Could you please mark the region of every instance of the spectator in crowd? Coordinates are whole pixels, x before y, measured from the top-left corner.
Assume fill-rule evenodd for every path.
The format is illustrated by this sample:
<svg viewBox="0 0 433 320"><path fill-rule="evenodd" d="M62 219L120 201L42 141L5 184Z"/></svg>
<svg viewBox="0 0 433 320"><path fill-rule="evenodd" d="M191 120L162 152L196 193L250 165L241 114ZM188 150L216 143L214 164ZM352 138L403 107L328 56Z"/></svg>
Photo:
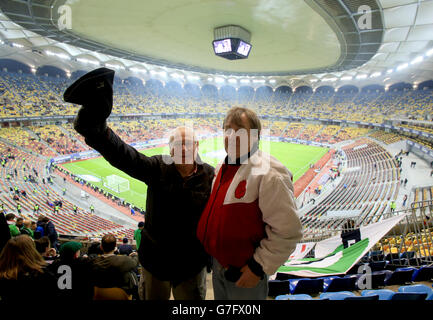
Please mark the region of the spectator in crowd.
<svg viewBox="0 0 433 320"><path fill-rule="evenodd" d="M35 243L36 249L41 255L47 263L51 263L53 261L57 258L57 253L55 249L50 247L50 242L47 236L42 237L42 238L35 240Z"/></svg>
<svg viewBox="0 0 433 320"><path fill-rule="evenodd" d="M393 213L395 211L396 207L396 203L393 199L390 204L391 213Z"/></svg>
<svg viewBox="0 0 433 320"><path fill-rule="evenodd" d="M28 235L20 235L10 239L5 246L0 254L0 296L2 301L16 302L20 301L38 301L46 303L47 296L52 301L57 301L57 281L53 274L46 269L46 263L37 251L33 240Z"/></svg>
<svg viewBox="0 0 433 320"><path fill-rule="evenodd" d="M44 216L40 216L38 219L37 225L38 225L37 231L41 232L41 236L46 236L49 238L51 247L56 249L57 251L58 243L58 236L57 232L53 223L48 217Z"/></svg>
<svg viewBox="0 0 433 320"><path fill-rule="evenodd" d="M20 217L19 216L16 220L16 226L21 232L22 227L23 229L24 223L24 218Z"/></svg>
<svg viewBox="0 0 433 320"><path fill-rule="evenodd" d="M82 243L74 241L70 241L62 244L59 249L60 257L53 262L49 268L53 273L58 274L61 266L66 266L70 267L72 277L70 287L65 289L61 290L60 295L61 299L66 301L73 300L82 300L87 301L92 300L94 290L93 285L94 285L91 272L92 268L92 263L91 259L79 256L81 253Z"/></svg>
<svg viewBox="0 0 433 320"><path fill-rule="evenodd" d="M107 125L106 120L112 111L114 70L100 68L83 76L68 88L64 94L64 101L83 105L74 121L75 130L83 135L87 144L99 152L112 165L148 185L147 198L146 218L139 248L140 262L143 267L146 299L169 299L171 290L175 299L205 299L205 280L207 256L196 236L196 228L199 218L208 198L214 173L213 167L203 163L198 156L198 142L191 128L181 127L173 131L169 139L170 156L166 155L146 156L124 142ZM171 261L177 261L176 269L171 266Z"/></svg>
<svg viewBox="0 0 433 320"><path fill-rule="evenodd" d="M9 225L3 212L0 212L0 252L1 252L3 248L11 237L11 234Z"/></svg>
<svg viewBox="0 0 433 320"><path fill-rule="evenodd" d="M31 230L31 225L32 221L27 219L23 221L23 226L20 231L22 233L20 234L25 234L29 236L33 239L34 237L34 233L32 229Z"/></svg>
<svg viewBox="0 0 433 320"><path fill-rule="evenodd" d="M405 194L403 200L403 207L407 206L406 205L406 202L408 197L407 194Z"/></svg>
<svg viewBox="0 0 433 320"><path fill-rule="evenodd" d="M206 250L213 258L213 282L214 296L216 300L237 299L266 299L268 295L268 276L273 274L288 258L295 248L302 235L302 227L298 217L294 194L293 177L286 167L273 157L259 150L261 122L253 110L236 107L229 110L223 122L224 136L224 145L227 155L222 164L218 166L212 192L198 225L197 235Z"/></svg>
<svg viewBox="0 0 433 320"><path fill-rule="evenodd" d="M406 178L405 177L404 184L404 186L405 188L408 182L408 179Z"/></svg>
<svg viewBox="0 0 433 320"><path fill-rule="evenodd" d="M103 254L103 252L101 248L101 243L97 241L94 242L89 245L87 252L87 256L91 259L95 258L98 256Z"/></svg>
<svg viewBox="0 0 433 320"><path fill-rule="evenodd" d="M124 289L127 294L130 295L136 294L138 287L138 279L135 271L138 265L138 257L136 252L131 253L130 256L116 255L114 253L116 249L116 238L112 235L106 235L102 238L101 245L102 255L94 259L93 262L92 278L95 286L102 288L110 288L115 287Z"/></svg>
<svg viewBox="0 0 433 320"><path fill-rule="evenodd" d="M44 216L40 215L42 216L39 216L36 223L36 227L34 231L34 239L39 239L44 236L44 229L42 225L42 221L44 218Z"/></svg>
<svg viewBox="0 0 433 320"><path fill-rule="evenodd" d="M138 230L137 228L134 232L134 239L136 242L136 246L138 252L139 248L141 240L141 235L142 231L144 228L144 222L139 222L138 225Z"/></svg>
<svg viewBox="0 0 433 320"><path fill-rule="evenodd" d="M129 255L134 251L132 246L129 244L127 243L129 242L128 238L124 237L122 241L124 243L118 247L119 254L124 255Z"/></svg>
<svg viewBox="0 0 433 320"><path fill-rule="evenodd" d="M15 214L11 213L10 213L5 216L8 226L9 224L10 236L13 237L17 236L21 234L20 231L16 225L16 223L15 218L16 218Z"/></svg>

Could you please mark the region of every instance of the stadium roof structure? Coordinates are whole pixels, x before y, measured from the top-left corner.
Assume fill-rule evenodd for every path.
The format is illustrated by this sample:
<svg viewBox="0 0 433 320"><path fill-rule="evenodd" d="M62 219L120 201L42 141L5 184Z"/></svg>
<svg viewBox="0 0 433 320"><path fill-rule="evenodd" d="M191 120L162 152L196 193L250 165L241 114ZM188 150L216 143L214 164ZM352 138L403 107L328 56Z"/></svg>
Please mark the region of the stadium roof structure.
<svg viewBox="0 0 433 320"><path fill-rule="evenodd" d="M339 87L349 84L363 86L374 83L387 86L402 81L416 84L433 78L433 0L309 0L301 1L279 0L239 0L235 1L215 0L206 1L194 0L125 1L107 0L78 1L73 0L2 0L0 6L0 59L11 58L35 67L50 64L66 70L68 74L78 69L106 66L117 70L119 74L174 78L181 82L191 81L261 85L266 82L272 87L287 85L293 88L305 85L315 88L324 85ZM253 48L248 59L229 61L215 56L211 46L214 28L226 24L238 24L250 31Z"/></svg>

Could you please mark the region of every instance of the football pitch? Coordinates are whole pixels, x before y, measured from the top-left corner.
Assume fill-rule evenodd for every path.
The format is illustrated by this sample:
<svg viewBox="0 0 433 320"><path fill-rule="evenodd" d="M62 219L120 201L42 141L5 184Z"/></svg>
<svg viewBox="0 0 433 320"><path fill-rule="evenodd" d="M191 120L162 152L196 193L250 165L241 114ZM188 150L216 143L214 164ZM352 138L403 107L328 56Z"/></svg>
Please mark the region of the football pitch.
<svg viewBox="0 0 433 320"><path fill-rule="evenodd" d="M147 186L142 182L133 178L119 170L113 167L104 158L100 157L92 159L62 164L63 167L74 174L81 177L95 185L106 190L122 199L133 204L138 207L145 209L146 205L146 196ZM269 153L283 163L292 173L295 181L303 175L308 169L310 165L315 163L329 150L326 148L281 142L261 141L260 148L264 151ZM203 140L199 141L199 154L202 160L215 167L220 162L223 160L226 154L224 149L222 137ZM104 181L107 181L106 177L112 175L116 175L129 181L129 190L118 193L104 186ZM141 152L147 156L151 156L159 154L168 154L168 146L142 150Z"/></svg>

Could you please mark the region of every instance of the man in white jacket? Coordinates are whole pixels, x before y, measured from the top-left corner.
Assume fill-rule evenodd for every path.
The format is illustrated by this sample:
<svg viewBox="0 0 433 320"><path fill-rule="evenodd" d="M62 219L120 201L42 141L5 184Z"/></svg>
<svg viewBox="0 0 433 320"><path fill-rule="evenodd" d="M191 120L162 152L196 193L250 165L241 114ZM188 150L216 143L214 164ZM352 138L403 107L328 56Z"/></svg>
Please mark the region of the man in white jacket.
<svg viewBox="0 0 433 320"><path fill-rule="evenodd" d="M268 275L272 275L288 258L295 248L302 235L302 228L297 212L293 190L292 175L278 160L258 149L261 127L260 120L252 110L237 107L229 110L224 121L224 141L227 157L216 169L211 195L198 225L197 234L205 249L213 258L213 280L214 296L216 300L237 299L266 299L268 292Z"/></svg>

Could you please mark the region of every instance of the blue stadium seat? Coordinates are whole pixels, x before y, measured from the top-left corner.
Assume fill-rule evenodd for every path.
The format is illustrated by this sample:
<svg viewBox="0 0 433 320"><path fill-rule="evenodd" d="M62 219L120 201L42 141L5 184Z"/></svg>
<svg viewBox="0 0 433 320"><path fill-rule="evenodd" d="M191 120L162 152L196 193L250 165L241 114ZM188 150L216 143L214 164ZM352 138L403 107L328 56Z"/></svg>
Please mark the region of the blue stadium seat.
<svg viewBox="0 0 433 320"><path fill-rule="evenodd" d="M313 294L318 293L323 291L323 278L312 279L306 278L303 278L299 279L295 279L289 280L290 284L290 293L293 294L302 294L300 293Z"/></svg>
<svg viewBox="0 0 433 320"><path fill-rule="evenodd" d="M413 251L409 251L401 253L400 258L401 259L410 259L414 258L415 254L415 252Z"/></svg>
<svg viewBox="0 0 433 320"><path fill-rule="evenodd" d="M375 288L383 287L384 285L385 278L388 271L386 270L382 271L378 271L372 272L371 277L372 277L371 280L372 289L377 289ZM356 284L359 287L357 288L361 287L358 285L359 280L362 275L358 275L358 280Z"/></svg>
<svg viewBox="0 0 433 320"><path fill-rule="evenodd" d="M375 300L379 300L379 296L377 295L370 295L368 296L361 296L347 297L343 299L346 300L368 300L370 301Z"/></svg>
<svg viewBox="0 0 433 320"><path fill-rule="evenodd" d="M427 295L427 293L406 293L396 292L391 298L390 300L396 301L407 300L412 300L421 301L426 299Z"/></svg>
<svg viewBox="0 0 433 320"><path fill-rule="evenodd" d="M268 295L271 296L275 296L282 295L290 293L290 284L289 280L282 280L284 281L278 280L269 280L268 283L269 290Z"/></svg>
<svg viewBox="0 0 433 320"><path fill-rule="evenodd" d="M313 299L310 295L306 294L299 294L291 295L287 294L289 295L280 295L275 298L275 300L313 300Z"/></svg>
<svg viewBox="0 0 433 320"><path fill-rule="evenodd" d="M414 272L417 269L413 268L409 267L410 268L397 268L394 272L387 270L386 271L386 277L384 283L386 286L391 285L397 285L409 283L411 282L412 276Z"/></svg>
<svg viewBox="0 0 433 320"><path fill-rule="evenodd" d="M413 285L403 286L399 287L398 292L407 293L426 293L427 295L426 301L427 300L433 300L433 289L425 285L421 284L415 284L417 285Z"/></svg>
<svg viewBox="0 0 433 320"><path fill-rule="evenodd" d="M356 289L356 285L355 284L357 280L357 276L356 275L352 275L352 276L340 278L341 277L330 277L326 279L323 279L323 292L330 292L347 291L351 291Z"/></svg>
<svg viewBox="0 0 433 320"><path fill-rule="evenodd" d="M387 289L378 289L376 290L364 290L361 292L361 296L366 296L377 295L379 298L379 300L390 300L391 298L395 293L394 291Z"/></svg>
<svg viewBox="0 0 433 320"><path fill-rule="evenodd" d="M320 300L328 299L331 300L343 300L348 297L352 297L356 296L353 292L347 291L341 291L339 292L326 292L321 294L320 296Z"/></svg>
<svg viewBox="0 0 433 320"><path fill-rule="evenodd" d="M389 262L385 260L382 261L372 261L369 263L369 267L370 267L372 272L377 271L384 271L386 266Z"/></svg>
<svg viewBox="0 0 433 320"><path fill-rule="evenodd" d="M383 261L384 259L384 255L382 251L372 251L369 253L369 257L370 261Z"/></svg>
<svg viewBox="0 0 433 320"><path fill-rule="evenodd" d="M433 277L433 266L424 266L414 271L412 278L413 283L414 282L425 281L431 281L431 280Z"/></svg>
<svg viewBox="0 0 433 320"><path fill-rule="evenodd" d="M385 256L384 260L389 261L393 261L397 260L398 261L400 257L398 253L389 253Z"/></svg>

